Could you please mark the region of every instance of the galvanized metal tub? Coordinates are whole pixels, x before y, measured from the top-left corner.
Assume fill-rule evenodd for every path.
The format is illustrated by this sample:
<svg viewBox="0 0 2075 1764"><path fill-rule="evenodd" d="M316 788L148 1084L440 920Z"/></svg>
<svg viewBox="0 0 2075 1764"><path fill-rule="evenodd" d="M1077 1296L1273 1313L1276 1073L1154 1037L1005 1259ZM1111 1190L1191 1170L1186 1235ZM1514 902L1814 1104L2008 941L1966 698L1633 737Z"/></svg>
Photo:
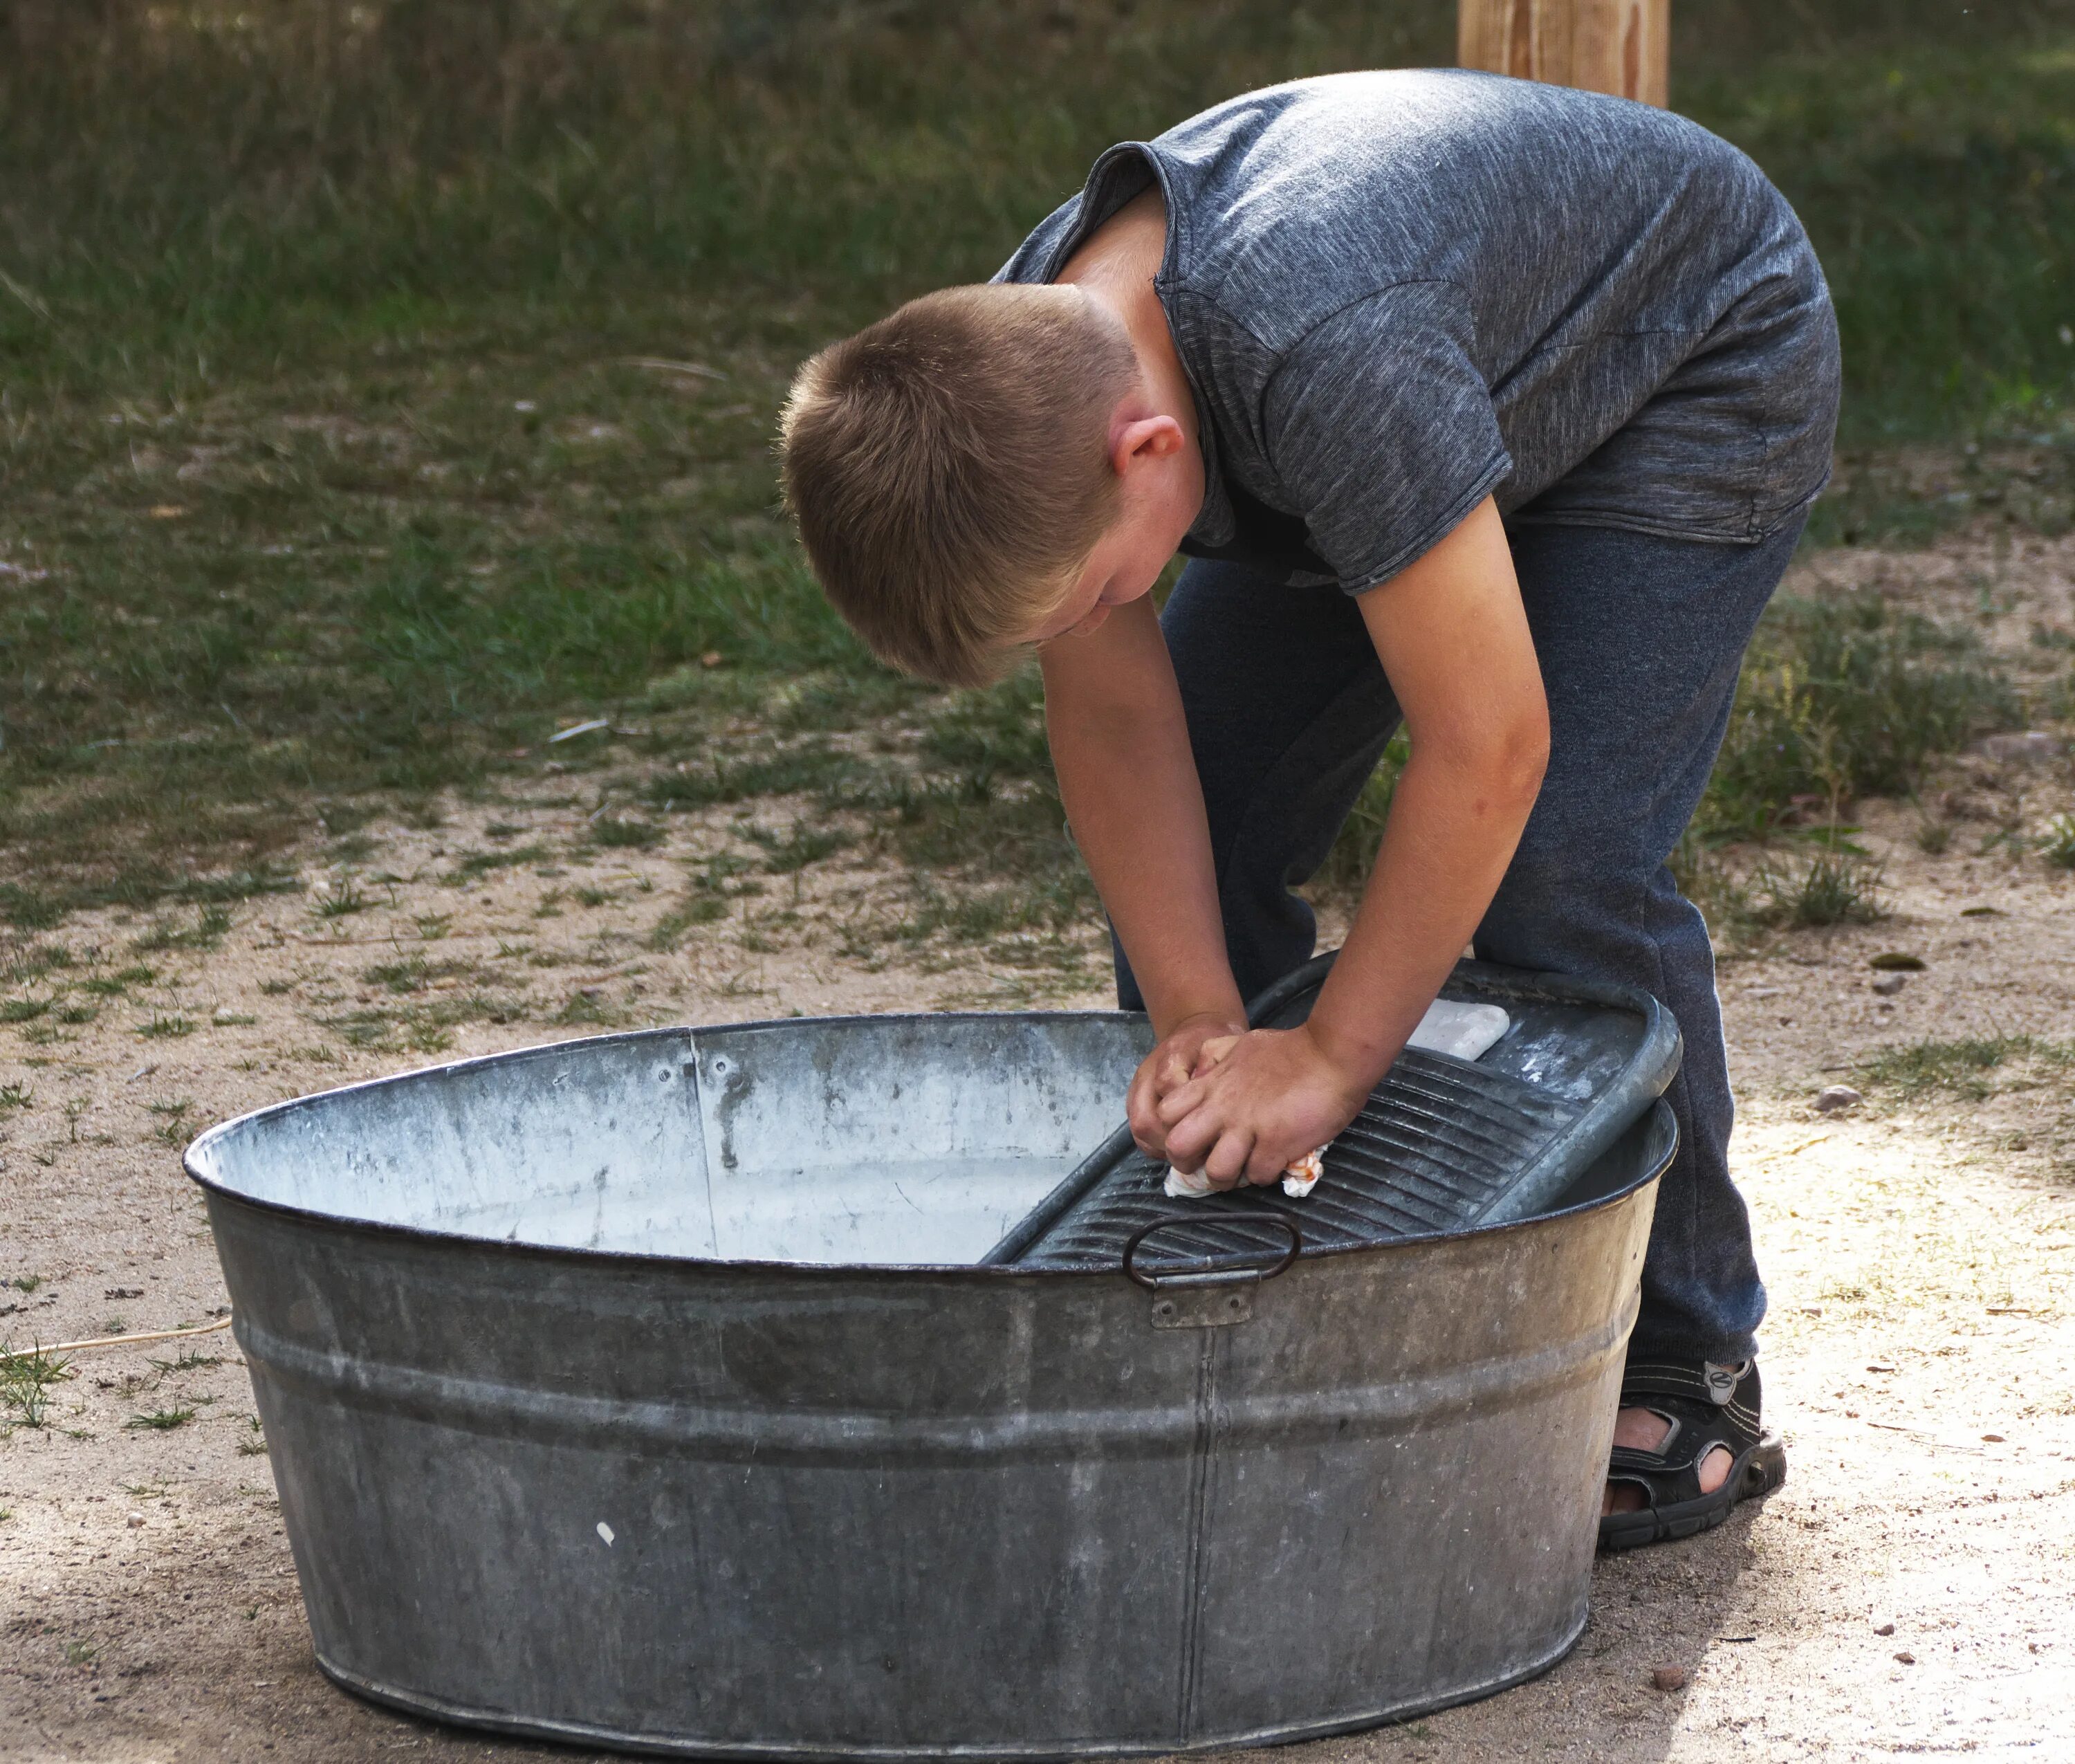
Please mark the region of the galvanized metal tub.
<svg viewBox="0 0 2075 1764"><path fill-rule="evenodd" d="M1548 1214L1501 1226L1171 1281L1149 1294L1119 1273L976 1265L1108 1129L1147 1034L1142 1018L1088 1013L809 1021L614 1036L463 1062L284 1104L211 1130L191 1147L234 1306L321 1667L346 1688L417 1713L512 1733L668 1754L797 1758L1042 1757L1166 1752L1318 1735L1402 1717L1502 1688L1560 1658L1584 1624L1598 1496L1658 1175L1675 1138L1660 1102Z"/></svg>

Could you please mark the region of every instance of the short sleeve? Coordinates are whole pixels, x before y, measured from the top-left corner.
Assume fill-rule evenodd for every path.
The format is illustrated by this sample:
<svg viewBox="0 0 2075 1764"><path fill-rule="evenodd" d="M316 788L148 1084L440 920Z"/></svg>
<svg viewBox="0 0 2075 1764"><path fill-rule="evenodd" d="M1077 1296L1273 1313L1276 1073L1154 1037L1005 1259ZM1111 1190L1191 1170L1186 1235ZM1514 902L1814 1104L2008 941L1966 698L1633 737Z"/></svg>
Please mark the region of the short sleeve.
<svg viewBox="0 0 2075 1764"><path fill-rule="evenodd" d="M1343 589L1356 593L1395 575L1443 538L1512 473L1513 463L1500 432L1489 388L1472 359L1474 339L1463 294L1452 283L1394 285L1339 309L1286 350L1265 390L1261 414L1265 453L1289 503L1303 517L1315 550L1331 565Z"/></svg>

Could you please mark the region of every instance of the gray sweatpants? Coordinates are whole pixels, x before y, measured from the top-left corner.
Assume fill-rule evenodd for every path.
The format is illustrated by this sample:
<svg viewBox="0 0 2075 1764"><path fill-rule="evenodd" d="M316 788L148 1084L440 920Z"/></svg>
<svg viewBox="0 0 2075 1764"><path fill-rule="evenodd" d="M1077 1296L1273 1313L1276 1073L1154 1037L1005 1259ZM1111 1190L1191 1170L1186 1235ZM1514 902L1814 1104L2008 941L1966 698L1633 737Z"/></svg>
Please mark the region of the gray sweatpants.
<svg viewBox="0 0 2075 1764"><path fill-rule="evenodd" d="M1675 540L1605 528L1524 525L1512 532L1513 556L1549 700L1552 749L1543 785L1516 855L1474 939L1480 958L1642 988L1671 1009L1684 1036L1684 1062L1667 1098L1678 1117L1681 1147L1659 1190L1632 1352L1731 1363L1750 1356L1766 1302L1753 1254L1746 1210L1726 1170L1733 1108L1710 942L1700 912L1679 893L1665 862L1697 805L1726 729L1743 651L1793 552L1800 516L1753 546ZM1353 599L1332 589L1286 587L1235 563L1197 560L1187 568L1162 615L1204 791L1229 954L1242 996L1251 997L1314 953L1315 916L1290 887L1315 872L1402 716ZM1140 1008L1137 986L1119 953L1119 1001Z"/></svg>

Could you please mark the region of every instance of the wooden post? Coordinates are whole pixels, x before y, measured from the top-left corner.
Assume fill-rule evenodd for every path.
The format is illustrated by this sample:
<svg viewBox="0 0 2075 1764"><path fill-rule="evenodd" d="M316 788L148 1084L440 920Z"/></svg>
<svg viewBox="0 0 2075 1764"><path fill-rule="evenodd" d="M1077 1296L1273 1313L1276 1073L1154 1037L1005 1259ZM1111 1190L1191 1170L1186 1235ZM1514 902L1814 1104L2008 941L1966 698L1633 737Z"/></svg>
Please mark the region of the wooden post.
<svg viewBox="0 0 2075 1764"><path fill-rule="evenodd" d="M1630 97L1662 106L1668 102L1669 0L1459 0L1458 60L1462 66Z"/></svg>

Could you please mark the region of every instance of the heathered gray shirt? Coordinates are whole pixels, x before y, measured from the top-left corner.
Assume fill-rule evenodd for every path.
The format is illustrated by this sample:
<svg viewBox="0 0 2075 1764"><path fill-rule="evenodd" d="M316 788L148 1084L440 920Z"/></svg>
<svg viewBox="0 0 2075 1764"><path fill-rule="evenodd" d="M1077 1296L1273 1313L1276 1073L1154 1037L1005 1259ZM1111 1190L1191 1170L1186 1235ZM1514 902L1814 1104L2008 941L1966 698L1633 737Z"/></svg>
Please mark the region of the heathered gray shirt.
<svg viewBox="0 0 2075 1764"><path fill-rule="evenodd" d="M1351 73L1274 87L1223 103L1150 141L1113 147L1096 162L1081 193L1040 224L996 280L1048 282L1089 232L1158 179L1167 206L1168 242L1155 284L1197 401L1207 498L1183 548L1190 554L1236 557L1282 579L1368 588L1417 559L1490 493L1509 520L1602 524L1688 539L1751 543L1775 529L1816 495L1828 474L1839 377L1834 321L1821 271L1793 212L1747 156L1687 119L1629 101L1462 71Z"/></svg>

